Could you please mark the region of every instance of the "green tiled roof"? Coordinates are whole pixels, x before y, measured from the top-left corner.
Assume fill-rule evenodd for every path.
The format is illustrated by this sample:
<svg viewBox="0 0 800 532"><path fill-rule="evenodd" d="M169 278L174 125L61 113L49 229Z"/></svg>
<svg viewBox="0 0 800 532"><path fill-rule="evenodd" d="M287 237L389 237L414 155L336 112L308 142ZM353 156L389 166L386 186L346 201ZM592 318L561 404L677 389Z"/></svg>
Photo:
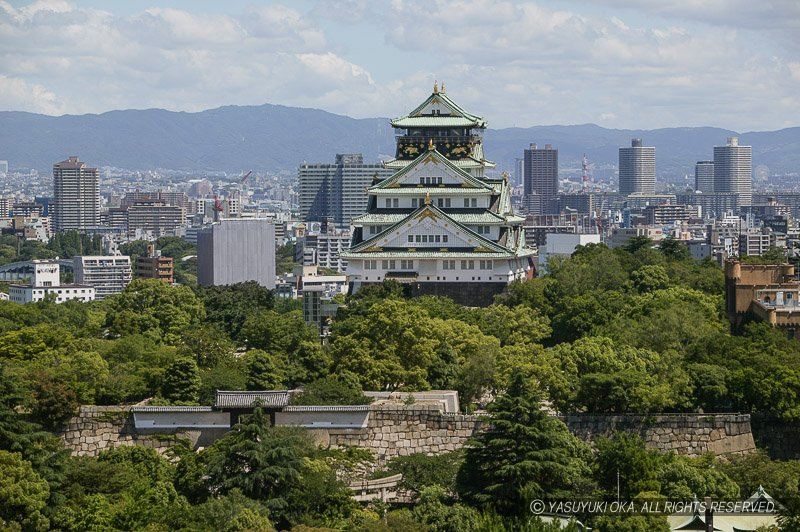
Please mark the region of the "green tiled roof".
<svg viewBox="0 0 800 532"><path fill-rule="evenodd" d="M355 253L371 248L385 235L395 230L409 219L416 216L426 210L451 221L454 225L470 235L470 237L476 239L480 246L492 251L501 253L510 252L507 248L483 236L476 233L464 225L451 218L449 215L432 204L425 204L403 218L403 219L379 233L351 247L350 252Z"/></svg>
<svg viewBox="0 0 800 532"><path fill-rule="evenodd" d="M448 213L448 216L458 223L465 224L501 225L507 223L507 220L491 212L486 211L481 213ZM351 222L355 225L360 224L394 224L404 219L408 215L399 213L386 214L378 213L370 213L357 217ZM523 217L518 221L524 221Z"/></svg>
<svg viewBox="0 0 800 532"><path fill-rule="evenodd" d="M492 189L492 187L479 178L472 175L460 168L434 148L424 151L418 156L408 165L398 171L388 178L383 180L370 190L384 189L401 178L417 166L421 164L425 164L431 157L443 164L456 174L460 176L463 181L471 184L478 188Z"/></svg>
<svg viewBox="0 0 800 532"><path fill-rule="evenodd" d="M413 196L424 195L429 192L432 196L454 195L452 196L471 196L491 194L498 192L491 187L487 188L480 187L452 187L418 186L404 186L392 188L380 188L376 186L368 190L369 194L382 196L386 195Z"/></svg>
<svg viewBox="0 0 800 532"><path fill-rule="evenodd" d="M478 127L486 127L486 122L480 117L468 112L448 97L445 92L437 91L431 94L425 101L416 108L410 112L407 116L392 120L392 125L405 118L414 117L418 117L424 108L434 101L434 100L450 110L450 116L459 117L472 121Z"/></svg>
<svg viewBox="0 0 800 532"><path fill-rule="evenodd" d="M519 255L512 252L480 252L458 251L429 251L417 250L415 251L386 251L364 252L344 252L340 253L340 257L347 259L386 258L425 258L429 259L444 258L479 258L484 259L513 258Z"/></svg>
<svg viewBox="0 0 800 532"><path fill-rule="evenodd" d="M398 128L435 127L478 127L480 123L479 121L463 117L455 116L421 116L413 117L409 116L392 120L391 125Z"/></svg>
<svg viewBox="0 0 800 532"><path fill-rule="evenodd" d="M496 165L490 161L481 161L471 157L461 159L448 159L452 164L460 168L478 168L483 166L492 168ZM384 162L384 166L388 168L401 168L407 166L413 162L413 160L401 159L393 159L388 161Z"/></svg>

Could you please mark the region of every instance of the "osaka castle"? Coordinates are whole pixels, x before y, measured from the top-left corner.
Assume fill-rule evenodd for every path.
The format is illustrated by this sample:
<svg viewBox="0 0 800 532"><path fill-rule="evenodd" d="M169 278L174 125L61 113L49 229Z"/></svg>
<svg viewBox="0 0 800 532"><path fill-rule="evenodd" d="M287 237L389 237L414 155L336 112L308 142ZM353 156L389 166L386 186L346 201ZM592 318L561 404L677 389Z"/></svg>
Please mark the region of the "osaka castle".
<svg viewBox="0 0 800 532"><path fill-rule="evenodd" d="M435 83L432 95L407 115L393 120L391 124L397 133L395 158L383 164L394 171L391 176L376 182L368 189L367 213L353 220L353 238L350 250L340 256L348 261L347 272L351 293L367 285L393 280L403 283L407 295L432 295L447 296L464 305L477 306L487 305L512 281L529 277L534 272L531 258L535 251L525 246L524 218L513 214L508 176L490 177L486 173L496 165L484 158L482 134L488 125L484 119L466 111L452 100Z"/></svg>

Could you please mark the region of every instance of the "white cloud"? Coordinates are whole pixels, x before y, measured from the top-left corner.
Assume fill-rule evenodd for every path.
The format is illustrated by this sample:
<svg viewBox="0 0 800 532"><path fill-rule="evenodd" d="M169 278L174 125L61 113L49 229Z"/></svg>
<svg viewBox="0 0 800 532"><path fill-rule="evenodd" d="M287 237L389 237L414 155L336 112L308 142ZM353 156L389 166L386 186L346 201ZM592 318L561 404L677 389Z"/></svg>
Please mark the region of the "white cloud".
<svg viewBox="0 0 800 532"><path fill-rule="evenodd" d="M796 88L800 72L795 54L788 52L800 33L800 2L728 0L709 0L643 1L601 0L609 9L605 15L573 7L554 9L545 1L463 0L351 0L321 2L305 14L290 4L255 5L240 12L212 13L155 6L124 16L57 0L41 0L18 9L0 0L0 70L3 74L0 108L58 113L98 112L116 108L153 107L193 111L221 105L273 103L319 107L354 116L396 116L409 110L428 94L434 78L446 81L450 96L489 119L494 126L597 122L613 127L654 127L670 125L717 125L738 129L782 127L788 116L797 116ZM365 27L384 34L384 46L397 52L377 58L341 52L373 44L359 33ZM780 30L780 41L770 42L771 33L753 31L771 24Z"/></svg>
<svg viewBox="0 0 800 532"><path fill-rule="evenodd" d="M59 114L63 112L64 107L53 92L40 85L32 85L20 79L0 75L0 101L5 102L10 109L48 114Z"/></svg>

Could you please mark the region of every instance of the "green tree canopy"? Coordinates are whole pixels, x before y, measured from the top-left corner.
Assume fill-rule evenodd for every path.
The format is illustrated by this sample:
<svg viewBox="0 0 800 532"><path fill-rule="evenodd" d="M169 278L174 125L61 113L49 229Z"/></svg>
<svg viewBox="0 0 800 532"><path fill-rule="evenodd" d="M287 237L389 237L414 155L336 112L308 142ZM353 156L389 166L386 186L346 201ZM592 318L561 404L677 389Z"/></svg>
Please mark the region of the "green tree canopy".
<svg viewBox="0 0 800 532"><path fill-rule="evenodd" d="M123 292L109 299L108 304L107 324L112 333L118 335L145 334L171 345L179 344L183 332L201 323L206 316L203 304L188 287L168 285L158 280L146 279L134 279Z"/></svg>
<svg viewBox="0 0 800 532"><path fill-rule="evenodd" d="M590 456L587 446L572 435L562 421L548 415L541 407L542 394L520 373L516 373L506 393L502 394L489 408L491 416L488 427L472 439L465 450L464 463L458 475L458 491L464 500L483 508L491 508L504 515L525 515L530 501L536 498L554 498L576 494L585 488L585 482L590 472L587 462Z"/></svg>

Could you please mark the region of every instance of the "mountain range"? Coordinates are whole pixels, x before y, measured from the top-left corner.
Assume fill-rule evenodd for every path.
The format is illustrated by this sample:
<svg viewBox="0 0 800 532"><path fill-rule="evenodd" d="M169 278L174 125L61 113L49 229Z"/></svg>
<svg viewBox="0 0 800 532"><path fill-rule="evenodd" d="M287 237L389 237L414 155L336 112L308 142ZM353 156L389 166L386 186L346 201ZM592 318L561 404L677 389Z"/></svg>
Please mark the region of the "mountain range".
<svg viewBox="0 0 800 532"><path fill-rule="evenodd" d="M315 109L265 104L257 106L226 106L194 113L169 111L158 109L113 111L99 114L53 116L13 111L0 112L0 159L7 159L12 168L33 168L49 173L53 163L75 154L93 166L110 166L134 170L166 169L186 171L294 171L301 162L333 162L336 153L362 152L368 162L394 154L394 134L386 118L356 119ZM738 132L712 127L684 127L647 130L608 129L592 124L490 129L485 132L485 153L503 169L512 170L514 161L530 143L551 144L558 148L562 168L577 168L584 152L599 176L611 176L617 161L617 148L629 145L631 137L642 137L645 145L656 146L658 175L677 180L693 172L694 161L713 158L713 146L725 144L726 137L739 135L741 144L753 146L753 167L764 165L773 173L797 172L800 168L800 127L764 132Z"/></svg>

